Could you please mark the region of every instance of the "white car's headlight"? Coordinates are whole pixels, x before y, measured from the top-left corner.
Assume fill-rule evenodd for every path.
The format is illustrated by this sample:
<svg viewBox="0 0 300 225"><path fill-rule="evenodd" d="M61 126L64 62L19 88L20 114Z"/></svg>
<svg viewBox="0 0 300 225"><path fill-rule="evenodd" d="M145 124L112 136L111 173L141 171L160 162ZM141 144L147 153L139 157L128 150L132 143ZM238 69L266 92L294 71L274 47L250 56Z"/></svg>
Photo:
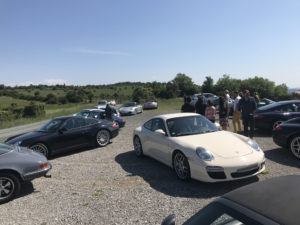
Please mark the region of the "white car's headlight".
<svg viewBox="0 0 300 225"><path fill-rule="evenodd" d="M258 142L253 141L255 140L249 139L248 142L249 145L257 151L261 151L261 150L258 144L256 143Z"/></svg>
<svg viewBox="0 0 300 225"><path fill-rule="evenodd" d="M207 161L211 161L213 159L213 155L208 151L204 148L200 147L199 146L196 150L197 155L203 160Z"/></svg>

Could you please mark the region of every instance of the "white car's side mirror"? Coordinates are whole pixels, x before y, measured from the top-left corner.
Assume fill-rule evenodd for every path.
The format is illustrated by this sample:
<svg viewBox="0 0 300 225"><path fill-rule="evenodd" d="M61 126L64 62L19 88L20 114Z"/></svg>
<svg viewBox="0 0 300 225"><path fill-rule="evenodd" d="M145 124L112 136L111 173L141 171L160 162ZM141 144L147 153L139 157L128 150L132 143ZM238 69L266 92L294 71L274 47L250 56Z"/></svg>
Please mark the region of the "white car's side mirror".
<svg viewBox="0 0 300 225"><path fill-rule="evenodd" d="M165 136L166 134L162 129L158 129L154 131L155 133L161 135Z"/></svg>

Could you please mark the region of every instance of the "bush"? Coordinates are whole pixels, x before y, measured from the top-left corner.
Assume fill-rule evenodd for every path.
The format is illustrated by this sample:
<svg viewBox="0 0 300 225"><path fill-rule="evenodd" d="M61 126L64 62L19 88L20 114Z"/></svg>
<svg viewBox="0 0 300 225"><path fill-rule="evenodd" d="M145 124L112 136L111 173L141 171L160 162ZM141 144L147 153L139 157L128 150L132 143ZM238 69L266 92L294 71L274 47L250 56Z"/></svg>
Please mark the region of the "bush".
<svg viewBox="0 0 300 225"><path fill-rule="evenodd" d="M40 116L45 114L44 104L37 104L33 102L31 102L29 106L25 106L24 109L23 117L35 117Z"/></svg>
<svg viewBox="0 0 300 225"><path fill-rule="evenodd" d="M8 121L13 119L13 118L12 114L8 111L0 111L0 121Z"/></svg>

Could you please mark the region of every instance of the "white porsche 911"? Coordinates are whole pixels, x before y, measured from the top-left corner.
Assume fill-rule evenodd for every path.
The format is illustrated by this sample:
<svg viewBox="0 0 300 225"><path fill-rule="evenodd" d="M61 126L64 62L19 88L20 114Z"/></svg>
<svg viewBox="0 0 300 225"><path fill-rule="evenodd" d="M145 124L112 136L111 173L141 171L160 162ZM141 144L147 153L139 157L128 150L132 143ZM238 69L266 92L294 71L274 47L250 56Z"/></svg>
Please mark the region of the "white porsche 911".
<svg viewBox="0 0 300 225"><path fill-rule="evenodd" d="M212 123L204 117L198 114L192 113L178 113L174 114L167 114L154 117L139 127L134 130L133 137L134 150L137 156L147 155L173 168L180 179L187 180L191 178L206 182L215 182L240 179L257 175L265 170L265 161L264 154L256 142L246 137L227 131L221 131Z"/></svg>

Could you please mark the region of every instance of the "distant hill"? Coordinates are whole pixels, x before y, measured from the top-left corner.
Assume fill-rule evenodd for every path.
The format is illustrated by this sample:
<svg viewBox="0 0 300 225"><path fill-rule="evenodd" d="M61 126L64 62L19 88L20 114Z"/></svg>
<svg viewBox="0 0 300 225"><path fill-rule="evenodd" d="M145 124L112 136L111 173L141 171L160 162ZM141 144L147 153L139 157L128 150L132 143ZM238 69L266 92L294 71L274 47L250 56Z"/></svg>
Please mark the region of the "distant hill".
<svg viewBox="0 0 300 225"><path fill-rule="evenodd" d="M296 91L300 90L300 86L299 88L289 88L288 90L289 95L290 94Z"/></svg>

